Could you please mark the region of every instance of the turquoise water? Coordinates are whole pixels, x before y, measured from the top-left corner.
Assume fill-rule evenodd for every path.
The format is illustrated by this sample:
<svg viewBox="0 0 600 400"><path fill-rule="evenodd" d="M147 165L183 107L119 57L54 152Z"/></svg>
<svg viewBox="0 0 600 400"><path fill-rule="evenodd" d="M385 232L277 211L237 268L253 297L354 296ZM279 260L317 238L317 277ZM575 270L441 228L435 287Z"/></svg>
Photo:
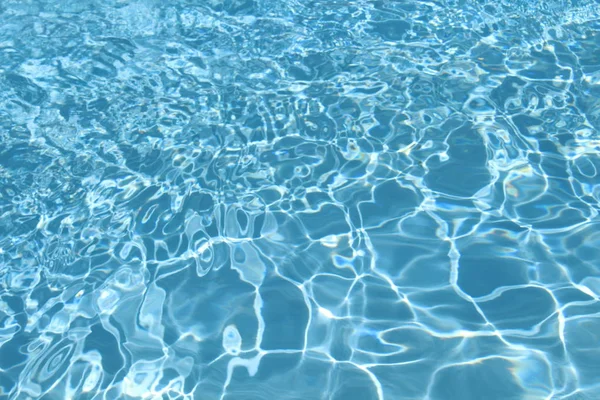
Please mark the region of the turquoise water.
<svg viewBox="0 0 600 400"><path fill-rule="evenodd" d="M600 4L586 0L511 1L441 0L419 1L176 0L102 1L3 0L0 4L0 398L12 399L391 400L600 400Z"/></svg>

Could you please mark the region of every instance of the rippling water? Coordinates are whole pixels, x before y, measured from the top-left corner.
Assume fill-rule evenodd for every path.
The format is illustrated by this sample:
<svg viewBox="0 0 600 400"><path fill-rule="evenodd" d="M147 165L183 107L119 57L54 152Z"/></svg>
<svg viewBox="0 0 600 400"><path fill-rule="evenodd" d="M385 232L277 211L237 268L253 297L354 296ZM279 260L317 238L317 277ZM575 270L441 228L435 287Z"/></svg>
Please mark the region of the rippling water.
<svg viewBox="0 0 600 400"><path fill-rule="evenodd" d="M5 0L0 4L0 399L258 399L600 400L600 4L590 0L271 1L261 0L87 1Z"/></svg>

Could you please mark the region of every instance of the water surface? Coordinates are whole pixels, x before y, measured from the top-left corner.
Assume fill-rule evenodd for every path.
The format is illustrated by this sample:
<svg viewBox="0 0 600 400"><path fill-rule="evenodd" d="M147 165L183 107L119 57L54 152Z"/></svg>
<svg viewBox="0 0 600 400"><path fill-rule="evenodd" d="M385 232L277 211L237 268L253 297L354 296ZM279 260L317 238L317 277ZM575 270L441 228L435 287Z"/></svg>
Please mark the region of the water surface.
<svg viewBox="0 0 600 400"><path fill-rule="evenodd" d="M122 1L4 0L0 6L0 398L10 399L393 400L600 400L600 178L600 4L583 0L515 1L438 0L424 1L298 1L294 0Z"/></svg>

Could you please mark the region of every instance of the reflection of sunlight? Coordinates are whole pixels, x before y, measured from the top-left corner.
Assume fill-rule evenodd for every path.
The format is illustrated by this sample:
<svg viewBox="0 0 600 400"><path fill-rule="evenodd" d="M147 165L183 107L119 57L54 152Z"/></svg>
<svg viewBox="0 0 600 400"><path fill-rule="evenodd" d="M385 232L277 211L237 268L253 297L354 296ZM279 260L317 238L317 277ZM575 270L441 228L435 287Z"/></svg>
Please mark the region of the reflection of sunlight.
<svg viewBox="0 0 600 400"><path fill-rule="evenodd" d="M155 2L142 0L125 8L123 0L103 2L22 2L10 0L0 6L0 336L0 392L9 399L42 398L220 399L451 400L533 400L600 399L597 375L600 289L598 220L600 140L598 130L600 8L594 0L530 2L491 1L377 2L220 0Z"/></svg>
<svg viewBox="0 0 600 400"><path fill-rule="evenodd" d="M600 296L600 279L595 277L587 277L579 284L574 284L574 286L582 292L588 295L593 298L598 299ZM585 285L587 284L592 286L599 293L597 293L591 288Z"/></svg>
<svg viewBox="0 0 600 400"><path fill-rule="evenodd" d="M322 307L320 307L318 308L319 314L328 319L332 319L336 318L331 311Z"/></svg>
<svg viewBox="0 0 600 400"><path fill-rule="evenodd" d="M564 155L570 159L577 159L583 156L597 156L600 152L600 139L597 138L597 132L588 128L575 131L575 139L573 144L567 145L561 145L559 148Z"/></svg>
<svg viewBox="0 0 600 400"><path fill-rule="evenodd" d="M340 237L336 235L329 235L320 239L322 245L329 248L333 248L337 247L340 240Z"/></svg>

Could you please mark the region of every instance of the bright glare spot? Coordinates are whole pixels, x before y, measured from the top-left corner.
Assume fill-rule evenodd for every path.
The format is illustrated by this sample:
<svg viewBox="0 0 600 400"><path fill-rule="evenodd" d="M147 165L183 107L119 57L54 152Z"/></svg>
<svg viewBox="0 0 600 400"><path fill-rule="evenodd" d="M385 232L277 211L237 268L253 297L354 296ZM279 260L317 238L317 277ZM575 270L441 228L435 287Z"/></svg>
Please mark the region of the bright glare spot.
<svg viewBox="0 0 600 400"><path fill-rule="evenodd" d="M592 297L596 297L596 295L591 289L586 286L581 285L577 285L578 289L584 293Z"/></svg>
<svg viewBox="0 0 600 400"><path fill-rule="evenodd" d="M210 242L205 242L198 248L197 252L198 254L202 254L211 246Z"/></svg>
<svg viewBox="0 0 600 400"><path fill-rule="evenodd" d="M339 242L339 238L335 235L329 235L324 237L320 240L322 245L329 248L333 248L337 247Z"/></svg>
<svg viewBox="0 0 600 400"><path fill-rule="evenodd" d="M318 310L321 315L329 319L334 319L335 317L332 312L324 308L320 307L319 308Z"/></svg>

